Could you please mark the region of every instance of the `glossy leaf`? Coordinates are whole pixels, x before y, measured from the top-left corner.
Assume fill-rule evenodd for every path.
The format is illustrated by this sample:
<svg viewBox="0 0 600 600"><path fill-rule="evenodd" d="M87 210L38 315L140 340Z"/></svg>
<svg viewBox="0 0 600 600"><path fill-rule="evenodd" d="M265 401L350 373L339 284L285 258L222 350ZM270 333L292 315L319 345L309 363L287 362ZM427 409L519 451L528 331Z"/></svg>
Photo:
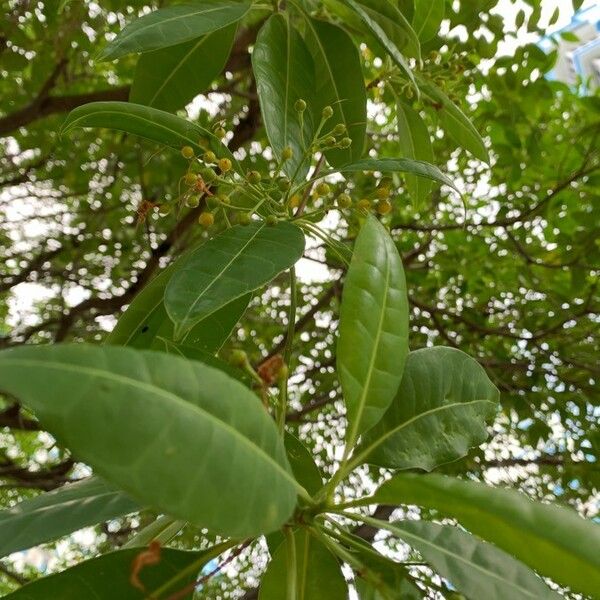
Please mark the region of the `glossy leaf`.
<svg viewBox="0 0 600 600"><path fill-rule="evenodd" d="M390 37L380 22L383 17L377 15L369 11L362 5L354 0L344 0L361 18L365 24L380 43L393 61L406 75L418 91L416 82L411 68L406 58L401 52L394 42Z"/></svg>
<svg viewBox="0 0 600 600"><path fill-rule="evenodd" d="M403 521L391 523L380 522L381 528L388 530L418 551L425 560L443 577L452 583L455 588L470 598L485 598L491 600L529 600L558 599L562 597L552 591L537 575L523 564L505 552L455 527L424 521Z"/></svg>
<svg viewBox="0 0 600 600"><path fill-rule="evenodd" d="M483 443L487 437L486 421L492 421L499 407L499 391L488 378L484 370L476 361L460 350L444 347L433 347L410 352L398 392L387 412L375 427L366 433L357 454L363 460L381 466L399 469L417 468L429 471L442 464L454 461L466 455L470 449Z"/></svg>
<svg viewBox="0 0 600 600"><path fill-rule="evenodd" d="M236 22L243 18L250 8L250 3L227 0L198 0L189 3L171 6L156 10L130 23L106 46L99 56L99 60L113 60L128 53L139 52L146 52L180 44L217 30Z"/></svg>
<svg viewBox="0 0 600 600"><path fill-rule="evenodd" d="M415 0L415 10L412 25L418 37L422 42L426 42L433 38L438 32L445 13L445 0Z"/></svg>
<svg viewBox="0 0 600 600"><path fill-rule="evenodd" d="M349 148L326 151L327 161L335 167L357 160L362 156L365 142L366 126L366 108L367 100L359 53L351 38L343 29L330 23L306 17L306 43L312 54L315 67L314 119L318 123L321 119L321 112L325 106L331 106L334 114L325 124L322 133L326 133L338 124L346 125L348 137L353 141Z"/></svg>
<svg viewBox="0 0 600 600"><path fill-rule="evenodd" d="M342 166L338 170L343 173L348 173L368 171L393 172L401 172L426 178L449 186L454 190L459 191L453 182L435 166L425 162L421 161L402 158L381 158L377 159L365 158L347 165Z"/></svg>
<svg viewBox="0 0 600 600"><path fill-rule="evenodd" d="M2 390L18 399L36 414L43 426L82 460L143 504L223 535L245 537L277 529L289 517L295 506L298 486L293 478L277 428L256 396L244 386L216 369L164 353L140 351L117 346L69 345L19 347L0 352L0 379ZM33 369L37 375L34 379L29 376Z"/></svg>
<svg viewBox="0 0 600 600"><path fill-rule="evenodd" d="M297 588L296 600L346 600L348 596L348 589L338 561L328 549L305 530L300 530L293 533L296 548ZM262 579L259 594L259 600L282 600L287 597L287 555L288 549L285 542L278 547L273 556Z"/></svg>
<svg viewBox="0 0 600 600"><path fill-rule="evenodd" d="M397 121L399 138L398 145L404 158L421 160L431 164L434 159L433 151L427 126L416 111L406 104L397 102ZM408 190L417 206L421 206L430 192L432 187L431 182L411 174L406 174L405 179Z"/></svg>
<svg viewBox="0 0 600 600"><path fill-rule="evenodd" d="M356 0L372 19L380 26L397 49L408 55L417 59L421 58L419 38L411 25L404 15L399 9L396 3L386 0Z"/></svg>
<svg viewBox="0 0 600 600"><path fill-rule="evenodd" d="M86 480L66 485L60 488L23 501L11 508L0 512L0 557L53 540L82 528L122 516L140 510L139 505L122 492L95 476Z"/></svg>
<svg viewBox="0 0 600 600"><path fill-rule="evenodd" d="M489 154L482 137L468 118L440 89L433 84L420 79L419 84L421 91L438 105L438 112L443 128L458 145L467 150L475 157L484 162L489 163Z"/></svg>
<svg viewBox="0 0 600 600"><path fill-rule="evenodd" d="M172 112L182 108L197 95L206 90L223 69L229 56L237 28L235 23L215 32L179 45L146 53L140 56L137 64L129 98L131 102L145 105Z"/></svg>
<svg viewBox="0 0 600 600"><path fill-rule="evenodd" d="M304 236L301 230L293 224L282 222L270 227L263 222L256 222L246 226L236 226L213 238L188 255L183 263L172 276L165 290L165 305L168 314L175 324L175 338L179 338L199 322L234 300L249 293L267 283L284 270L292 266L302 255L304 248Z"/></svg>
<svg viewBox="0 0 600 600"><path fill-rule="evenodd" d="M78 127L103 127L127 132L179 150L185 145L191 146L198 154L208 149L212 150L218 157L228 157L236 169L241 173L241 168L237 160L222 142L209 131L180 117L171 114L151 107L125 102L93 102L78 107L69 114L61 129L61 134L65 134Z"/></svg>
<svg viewBox="0 0 600 600"><path fill-rule="evenodd" d="M557 506L534 502L521 493L513 490L490 487L481 483L463 481L439 475L422 475L402 474L394 477L382 485L373 497L366 499L364 503L403 504L413 504L438 510L457 519L472 533L494 544L525 564L562 585L570 587L573 591L594 596L600 587L600 525L582 518L573 510Z"/></svg>
<svg viewBox="0 0 600 600"><path fill-rule="evenodd" d="M283 162L283 170L291 180L304 179L309 169L311 156L304 156L306 150L311 144L314 133L314 124L311 110L306 110L301 116L294 106L297 100L302 99L311 107L314 103L312 98L315 86L315 77L312 57L302 37L295 29L287 15L276 14L271 16L259 32L252 55L252 64L265 128L275 156L279 159L284 148L289 147L293 152L292 158Z"/></svg>
<svg viewBox="0 0 600 600"><path fill-rule="evenodd" d="M149 597L148 593L134 587L130 581L133 562L140 553L140 549L133 548L113 552L87 560L64 571L38 579L20 588L4 598L12 600L108 600L143 600ZM184 588L194 581L204 564L211 559L209 552L193 552L162 548L158 564L145 566L140 573L140 580L147 590L155 590L194 564L198 565L198 569L192 569L179 580L172 591L177 591ZM186 596L180 596L181 600L190 600L192 596L191 590ZM206 556L206 562L201 559Z"/></svg>
<svg viewBox="0 0 600 600"><path fill-rule="evenodd" d="M173 340L173 324L168 316L163 302L164 292L168 282L181 260L179 260L165 269L144 287L119 319L115 327L106 340L106 344L128 346L141 349L155 349L164 350L164 340ZM233 329L247 308L252 295L248 294L227 304L192 328L182 339L182 343L189 347L201 350L206 353L215 354L229 337Z"/></svg>
<svg viewBox="0 0 600 600"><path fill-rule="evenodd" d="M287 456L296 480L308 491L310 495L314 495L323 485L323 477L310 452L302 442L295 436L288 432L286 432L284 440Z"/></svg>
<svg viewBox="0 0 600 600"><path fill-rule="evenodd" d="M360 434L365 432L381 419L397 392L408 351L408 304L405 279L400 256L392 239L382 225L373 217L369 215L356 240L352 260L345 280L340 311L339 336L337 348L337 366L347 410L348 428L346 437L348 446L352 446Z"/></svg>

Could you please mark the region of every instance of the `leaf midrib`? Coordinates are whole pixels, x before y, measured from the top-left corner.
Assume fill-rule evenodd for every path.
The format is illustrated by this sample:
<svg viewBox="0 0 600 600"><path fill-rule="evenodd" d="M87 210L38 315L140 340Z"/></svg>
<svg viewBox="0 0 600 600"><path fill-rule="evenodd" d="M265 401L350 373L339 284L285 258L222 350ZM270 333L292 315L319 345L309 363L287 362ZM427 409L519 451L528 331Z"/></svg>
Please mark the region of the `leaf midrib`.
<svg viewBox="0 0 600 600"><path fill-rule="evenodd" d="M382 521L381 526L400 537L407 537L415 539L439 552L444 554L464 563L469 566L477 569L492 578L496 579L503 584L507 584L520 591L532 598L538 598L538 596L516 584L483 567L472 561L467 560L466 558L432 542L416 534L406 532L402 529L391 525L387 526Z"/></svg>
<svg viewBox="0 0 600 600"><path fill-rule="evenodd" d="M466 407L479 404L490 404L494 406L497 404L489 400L481 399L467 402L456 402L440 406L430 409L412 417L399 425L389 430L364 450L355 458L351 461L353 465L361 464L374 450L386 440L408 426L416 422L420 419L445 410L460 407Z"/></svg>
<svg viewBox="0 0 600 600"><path fill-rule="evenodd" d="M9 359L2 360L5 365L10 364L23 367L34 367L39 368L41 363L42 367L63 371L79 373L83 372L91 376L118 382L128 386L152 393L171 401L187 410L200 413L202 417L214 422L233 437L238 439L242 444L249 447L259 456L283 475L297 490L301 487L291 475L276 461L272 457L233 427L196 404L189 402L173 393L151 384L143 382L121 375L82 365L76 366L53 361L43 361L28 359Z"/></svg>

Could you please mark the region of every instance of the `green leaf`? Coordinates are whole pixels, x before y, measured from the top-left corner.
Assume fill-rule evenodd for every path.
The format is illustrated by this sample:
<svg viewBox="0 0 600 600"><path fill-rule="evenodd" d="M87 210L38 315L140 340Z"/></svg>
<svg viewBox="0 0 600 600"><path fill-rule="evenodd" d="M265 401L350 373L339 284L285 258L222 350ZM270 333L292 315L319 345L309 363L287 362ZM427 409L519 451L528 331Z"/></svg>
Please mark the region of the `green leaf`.
<svg viewBox="0 0 600 600"><path fill-rule="evenodd" d="M439 113L441 121L443 127L450 136L458 145L467 150L474 156L480 160L489 164L489 154L482 137L465 114L438 88L434 85L419 78L419 86L422 92L432 100L433 100Z"/></svg>
<svg viewBox="0 0 600 600"><path fill-rule="evenodd" d="M346 600L348 596L348 589L338 561L328 549L305 530L300 530L293 534L296 548L297 588L296 600ZM288 549L285 542L278 547L273 556L262 579L259 594L259 600L282 600L288 597L287 592L287 555Z"/></svg>
<svg viewBox="0 0 600 600"><path fill-rule="evenodd" d="M232 301L266 284L282 271L291 267L302 255L304 248L304 236L301 230L293 224L282 222L270 227L263 222L256 222L246 226L238 225L213 238L189 254L170 279L165 292L165 305L168 314L175 324L175 338L179 338L197 323Z"/></svg>
<svg viewBox="0 0 600 600"><path fill-rule="evenodd" d="M195 2L171 6L151 12L127 25L104 49L99 55L98 60L113 60L129 53L138 52L146 52L180 44L222 28L238 21L243 18L250 8L251 3L226 0L199 0Z"/></svg>
<svg viewBox="0 0 600 600"><path fill-rule="evenodd" d="M417 59L420 60L421 56L419 38L409 22L398 8L398 6L388 0L357 0L357 2L370 17L374 21L381 27L386 34L389 40L394 44L396 48ZM373 36L376 40L378 36Z"/></svg>
<svg viewBox="0 0 600 600"><path fill-rule="evenodd" d="M424 161L431 164L434 159L429 133L426 125L417 112L403 102L397 102L397 119L399 138L399 146L403 157L414 160L415 159ZM407 174L405 178L407 187L417 206L421 206L431 190L431 183L418 176Z"/></svg>
<svg viewBox="0 0 600 600"><path fill-rule="evenodd" d="M163 301L165 289L170 278L181 263L182 259L179 260L165 269L144 287L140 293L136 296L105 341L106 344L128 346L141 349L164 349L164 340L173 340L173 324L167 314ZM187 333L181 341L187 346L214 355L229 337L233 329L245 311L252 296L247 294L227 304L200 322Z"/></svg>
<svg viewBox="0 0 600 600"><path fill-rule="evenodd" d="M19 550L23 550L55 539L82 528L122 516L140 510L139 505L123 493L109 485L97 477L93 477L86 480L66 485L56 490L23 501L11 508L0 512L0 556L5 556Z"/></svg>
<svg viewBox="0 0 600 600"><path fill-rule="evenodd" d="M257 397L244 386L216 369L167 354L110 346L69 344L52 346L25 346L0 352L0 379L2 390L20 400L36 414L45 428L78 457L141 503L219 534L242 538L274 530L281 526L293 511L299 486L293 478L277 428Z"/></svg>
<svg viewBox="0 0 600 600"><path fill-rule="evenodd" d="M405 279L400 256L390 235L374 217L369 216L356 239L354 251L344 285L340 310L339 337L337 348L337 367L346 405L348 422L347 445L351 448L357 437L379 421L389 406L398 390L408 350L408 304Z"/></svg>
<svg viewBox="0 0 600 600"><path fill-rule="evenodd" d="M210 148L219 157L229 158L238 172L243 172L237 160L222 142L209 131L193 123L164 111L142 105L124 102L93 102L81 106L70 112L61 129L61 134L65 134L78 127L103 127L127 132L179 150L185 145L190 145L198 154Z"/></svg>
<svg viewBox="0 0 600 600"><path fill-rule="evenodd" d="M470 598L485 598L491 600L527 600L558 599L562 597L551 591L537 575L523 564L505 552L455 527L424 521L407 521L391 523L379 521L380 527L389 531L417 550L426 561L443 577L448 580L461 592Z"/></svg>
<svg viewBox="0 0 600 600"><path fill-rule="evenodd" d="M380 21L383 17L366 9L366 8L354 0L344 0L361 18L365 24L380 43L393 61L407 76L418 92L418 88L412 70L407 60L382 26Z"/></svg>
<svg viewBox="0 0 600 600"><path fill-rule="evenodd" d="M4 597L8 600L108 600L142 600L148 598L148 594L134 587L130 581L133 562L140 553L140 548L115 551L83 562L64 571L37 580ZM183 589L195 580L203 565L211 559L209 551L193 552L162 548L160 552L160 560L158 564L145 566L141 571L140 580L147 590L155 590L188 568L197 563L197 568L193 569L178 581L174 591ZM191 599L192 591L180 600Z"/></svg>
<svg viewBox="0 0 600 600"><path fill-rule="evenodd" d="M499 400L499 392L489 379L484 370L476 361L460 350L444 347L432 347L411 352L407 359L402 380L395 399L383 417L375 427L366 433L357 454L360 459L381 466L399 469L417 468L429 471L442 464L454 461L466 455L470 448L482 444L487 437L486 421L492 420L497 412Z"/></svg>
<svg viewBox="0 0 600 600"><path fill-rule="evenodd" d="M310 452L298 438L286 431L284 440L287 456L296 480L308 491L311 496L321 489L323 482L323 477Z"/></svg>
<svg viewBox="0 0 600 600"><path fill-rule="evenodd" d="M426 178L449 186L453 189L460 193L455 184L435 166L422 161L400 158L382 158L376 159L366 158L341 167L337 170L343 173L370 171L391 172L402 172Z"/></svg>
<svg viewBox="0 0 600 600"><path fill-rule="evenodd" d="M426 42L433 38L438 32L445 13L445 0L415 0L415 10L412 25L417 35L421 42Z"/></svg>
<svg viewBox="0 0 600 600"><path fill-rule="evenodd" d="M314 133L314 125L311 110L306 110L301 116L294 106L297 100L302 99L310 106L314 106L313 97L315 85L314 67L311 55L303 39L290 22L289 16L280 14L272 15L259 32L252 55L252 64L265 128L275 156L279 159L284 148L289 147L293 152L293 157L283 163L283 170L291 180L304 179L309 170L311 155L305 156L305 151L311 144Z"/></svg>
<svg viewBox="0 0 600 600"><path fill-rule="evenodd" d="M401 504L413 504L438 510L457 519L474 534L489 541L540 573L577 592L594 596L600 588L600 525L582 518L573 510L557 506L534 502L521 493L513 490L492 488L480 483L463 481L439 475L425 475L403 474L394 477L382 485L373 497L365 499L365 503Z"/></svg>
<svg viewBox="0 0 600 600"><path fill-rule="evenodd" d="M222 71L228 59L238 26L233 24L207 35L179 45L146 53L139 57L129 97L130 102L151 106L165 111L174 112L189 103L194 97L208 88L213 81Z"/></svg>
<svg viewBox="0 0 600 600"><path fill-rule="evenodd" d="M353 141L349 148L330 150L326 152L327 161L335 167L357 160L362 156L365 143L366 127L366 107L367 101L361 63L358 50L347 33L339 27L327 22L306 17L306 40L313 57L315 68L314 118L317 123L321 121L321 112L325 106L331 106L334 112L332 117L326 121L322 133L328 132L338 124L346 125L347 136Z"/></svg>

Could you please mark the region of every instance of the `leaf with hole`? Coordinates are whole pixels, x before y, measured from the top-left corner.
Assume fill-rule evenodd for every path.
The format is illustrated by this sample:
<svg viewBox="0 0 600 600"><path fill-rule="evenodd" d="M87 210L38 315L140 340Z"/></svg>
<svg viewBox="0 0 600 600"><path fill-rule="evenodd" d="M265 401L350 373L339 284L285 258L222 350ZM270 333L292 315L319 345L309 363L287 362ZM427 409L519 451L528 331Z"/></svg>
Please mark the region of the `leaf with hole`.
<svg viewBox="0 0 600 600"><path fill-rule="evenodd" d="M220 534L240 538L276 530L289 518L295 506L299 486L294 479L275 425L256 396L243 385L214 368L167 354L112 346L93 346L86 343L50 346L26 346L0 352L0 379L2 391L15 397L34 412L44 427L81 460L91 465L97 473L121 488L140 503ZM27 375L33 370L38 374L34 379Z"/></svg>
<svg viewBox="0 0 600 600"><path fill-rule="evenodd" d="M11 508L0 511L0 557L22 550L56 539L85 527L110 520L140 510L139 505L124 493L95 476L79 482L68 484L60 488L23 501Z"/></svg>
<svg viewBox="0 0 600 600"><path fill-rule="evenodd" d="M561 585L570 587L572 591L593 596L600 587L600 525L582 518L572 509L532 501L523 494L513 490L490 487L481 483L466 481L434 474L429 475L399 474L382 485L373 497L365 499L362 503L403 504L414 504L425 508L438 510L444 514L455 518L473 534L492 543L544 576L548 576Z"/></svg>
<svg viewBox="0 0 600 600"><path fill-rule="evenodd" d="M136 68L129 98L130 102L146 105L170 112L180 109L190 102L199 94L205 91L224 68L230 53L238 24L232 24L220 30L182 44L146 53L140 56Z"/></svg>
<svg viewBox="0 0 600 600"><path fill-rule="evenodd" d="M291 180L304 179L310 167L311 153L306 151L310 147L314 133L314 126L312 110L315 81L314 67L311 55L303 39L291 22L289 16L277 14L271 16L259 32L252 55L252 65L265 128L275 156L280 159L284 149L289 147L293 153L291 158L283 162L283 170ZM309 108L302 113L296 111L295 104L299 99L304 100Z"/></svg>
<svg viewBox="0 0 600 600"><path fill-rule="evenodd" d="M170 6L154 11L135 20L125 27L103 50L98 57L99 60L113 60L129 53L147 52L180 44L225 27L242 19L250 8L251 3L226 0L197 0L194 2Z"/></svg>
<svg viewBox="0 0 600 600"><path fill-rule="evenodd" d="M239 225L231 228L210 240L189 254L175 272L168 283L165 292L165 306L169 316L175 324L175 339L179 339L196 324L224 306L268 283L278 274L294 265L300 258L304 250L304 236L301 230L291 223L283 222L270 226L263 222L256 222L245 226Z"/></svg>
<svg viewBox="0 0 600 600"><path fill-rule="evenodd" d="M388 410L376 426L366 433L356 453L357 460L395 469L417 468L429 471L442 464L454 461L466 455L470 449L483 443L487 437L486 422L493 420L499 405L499 391L489 379L484 370L476 361L458 349L443 347L432 347L411 352L407 359L401 384L395 397Z"/></svg>
<svg viewBox="0 0 600 600"><path fill-rule="evenodd" d="M346 436L348 446L352 447L358 436L374 426L382 417L397 393L408 351L408 304L405 278L400 256L390 235L374 217L369 216L357 237L352 258L344 284L340 311L339 336L337 347L337 367L347 411L348 429Z"/></svg>

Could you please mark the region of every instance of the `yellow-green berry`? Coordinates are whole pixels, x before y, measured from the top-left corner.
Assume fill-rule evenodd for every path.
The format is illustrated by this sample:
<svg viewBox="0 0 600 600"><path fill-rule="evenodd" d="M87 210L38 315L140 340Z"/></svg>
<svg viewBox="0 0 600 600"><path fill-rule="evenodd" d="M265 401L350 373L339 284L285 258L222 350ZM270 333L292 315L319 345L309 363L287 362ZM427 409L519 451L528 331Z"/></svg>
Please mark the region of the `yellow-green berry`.
<svg viewBox="0 0 600 600"><path fill-rule="evenodd" d="M206 167L200 171L200 174L202 178L206 183L210 183L214 181L217 177L217 175L213 169Z"/></svg>
<svg viewBox="0 0 600 600"><path fill-rule="evenodd" d="M239 368L243 368L249 364L248 357L246 353L243 350L235 349L231 352L230 359L230 363L235 366Z"/></svg>
<svg viewBox="0 0 600 600"><path fill-rule="evenodd" d="M274 215L268 215L266 219L267 224L271 226L276 225L278 222L278 218Z"/></svg>
<svg viewBox="0 0 600 600"><path fill-rule="evenodd" d="M202 159L203 157L204 162L214 164L217 160L216 156L214 152L209 150L204 153Z"/></svg>
<svg viewBox="0 0 600 600"><path fill-rule="evenodd" d="M293 156L293 151L291 147L288 146L283 149L282 154L282 159L285 161L291 159Z"/></svg>
<svg viewBox="0 0 600 600"><path fill-rule="evenodd" d="M240 212L238 219L240 224L242 225L246 225L250 224L252 220L251 215L249 212L242 212L241 214Z"/></svg>
<svg viewBox="0 0 600 600"><path fill-rule="evenodd" d="M228 195L224 193L220 193L217 197L220 203L228 205L232 202L231 201Z"/></svg>
<svg viewBox="0 0 600 600"><path fill-rule="evenodd" d="M388 198L390 194L390 190L389 188L385 186L381 186L376 190L376 194L378 198L383 200Z"/></svg>
<svg viewBox="0 0 600 600"><path fill-rule="evenodd" d="M258 171L254 170L253 171L249 171L246 176L248 182L252 184L256 184L260 183L261 179L261 175Z"/></svg>
<svg viewBox="0 0 600 600"><path fill-rule="evenodd" d="M218 162L219 169L224 173L230 171L232 167L232 163L230 159L226 158L221 158Z"/></svg>
<svg viewBox="0 0 600 600"><path fill-rule="evenodd" d="M210 212L203 212L198 216L198 221L200 225L206 228L211 227L214 223L214 217L212 213Z"/></svg>
<svg viewBox="0 0 600 600"><path fill-rule="evenodd" d="M161 216L165 216L169 214L172 210L172 206L169 204L161 204L159 208L159 213Z"/></svg>
<svg viewBox="0 0 600 600"><path fill-rule="evenodd" d="M181 153L184 158L188 159L188 160L193 158L194 156L194 151L192 147L190 146L183 146L181 150Z"/></svg>
<svg viewBox="0 0 600 600"><path fill-rule="evenodd" d="M226 130L222 127L217 127L214 131L214 133L217 138L221 140L222 139L226 136Z"/></svg>
<svg viewBox="0 0 600 600"><path fill-rule="evenodd" d="M352 139L348 137L346 137L341 140L340 139L339 146L341 148L348 148L350 147L352 143Z"/></svg>
<svg viewBox="0 0 600 600"><path fill-rule="evenodd" d="M194 173L189 172L185 174L184 179L185 184L189 186L192 186L196 184L198 178L196 174Z"/></svg>
<svg viewBox="0 0 600 600"><path fill-rule="evenodd" d="M285 178L280 178L277 183L279 189L283 192L287 191L290 187L291 183L290 180L284 177Z"/></svg>
<svg viewBox="0 0 600 600"><path fill-rule="evenodd" d="M198 196L196 195L191 195L193 196L189 196L186 200L186 206L190 208L195 208L199 206L200 201Z"/></svg>
<svg viewBox="0 0 600 600"><path fill-rule="evenodd" d="M335 145L337 142L336 138L332 136L327 136L323 141L323 145L327 147L331 147Z"/></svg>
<svg viewBox="0 0 600 600"><path fill-rule="evenodd" d="M333 108L328 105L323 108L322 112L322 116L324 120L331 118L333 115Z"/></svg>
<svg viewBox="0 0 600 600"><path fill-rule="evenodd" d="M295 194L290 198L289 202L289 206L292 208L296 208L300 205L301 201L301 197L299 194Z"/></svg>
<svg viewBox="0 0 600 600"><path fill-rule="evenodd" d="M360 210L366 210L366 211L370 210L372 204L370 200L365 198L360 200L356 203L356 207Z"/></svg>
<svg viewBox="0 0 600 600"><path fill-rule="evenodd" d="M392 209L392 205L389 200L385 199L384 200L380 200L377 205L377 212L381 215L385 215L389 213Z"/></svg>
<svg viewBox="0 0 600 600"><path fill-rule="evenodd" d="M295 110L300 113L304 112L306 110L307 106L306 102L302 99L297 99L294 105Z"/></svg>
<svg viewBox="0 0 600 600"><path fill-rule="evenodd" d="M336 202L338 207L342 209L348 208L352 205L352 200L350 196L346 193L342 193L337 197Z"/></svg>
<svg viewBox="0 0 600 600"><path fill-rule="evenodd" d="M344 134L346 131L346 127L344 124L340 123L333 128L332 133L337 136Z"/></svg>
<svg viewBox="0 0 600 600"><path fill-rule="evenodd" d="M323 196L329 194L331 190L330 191L330 187L326 182L322 182L317 185L315 190L319 196Z"/></svg>

